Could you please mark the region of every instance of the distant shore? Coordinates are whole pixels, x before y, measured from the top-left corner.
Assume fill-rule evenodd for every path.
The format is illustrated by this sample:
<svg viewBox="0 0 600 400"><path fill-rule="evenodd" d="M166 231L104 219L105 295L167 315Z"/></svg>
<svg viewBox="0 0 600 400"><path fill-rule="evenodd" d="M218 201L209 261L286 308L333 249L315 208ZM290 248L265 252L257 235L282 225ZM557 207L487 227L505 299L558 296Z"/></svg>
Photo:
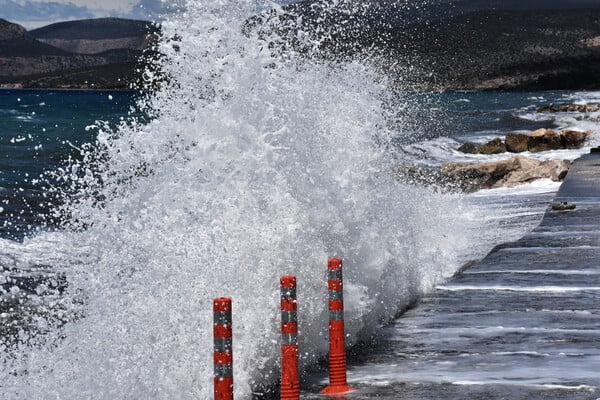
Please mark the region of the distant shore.
<svg viewBox="0 0 600 400"><path fill-rule="evenodd" d="M482 11L430 21L395 26L389 14L394 10L382 10L374 22L348 18L349 22L343 29L338 27L340 15L336 14L311 16L309 11L297 6L298 10L290 11L304 16L301 29L312 31L317 41L321 40L323 53L334 59L365 58L387 75L395 88L403 90L445 92L452 91L478 91L593 90L600 89L600 22L600 9L504 11Z"/></svg>
<svg viewBox="0 0 600 400"><path fill-rule="evenodd" d="M347 24L340 24L339 14L324 19L311 14L298 3L287 8L293 20L303 21L290 30L293 44L295 28L311 33L321 47L319 57L335 60L362 59L372 64L387 76L393 89L426 92L477 91L600 90L600 22L600 10L483 11L431 21L400 25L389 25L384 13L376 23L358 17ZM109 18L58 23L29 32L22 27L0 19L0 87L16 88L89 89L132 90L148 87L141 76L147 67L159 73L160 66L142 60L156 59L156 45L161 35L160 28L150 22Z"/></svg>
<svg viewBox="0 0 600 400"><path fill-rule="evenodd" d="M62 22L30 31L19 25L0 19L0 87L10 89L26 88L31 89L76 89L91 90L98 89L121 90L132 90L148 87L141 74L147 69L155 68L148 60L153 59L156 54L156 45L160 36L160 28L151 22L116 18L102 18L96 19Z"/></svg>
<svg viewBox="0 0 600 400"><path fill-rule="evenodd" d="M600 10L573 10L569 11L499 11L479 12L429 24L414 25L405 30L394 30L388 33L392 38L384 46L400 60L405 60L406 65L414 66L409 74L403 73L402 63L391 63L389 57L380 61L398 87L411 87L418 90L451 91L470 90L481 91L498 90L521 91L544 90L600 90L600 24L596 23L600 18Z"/></svg>

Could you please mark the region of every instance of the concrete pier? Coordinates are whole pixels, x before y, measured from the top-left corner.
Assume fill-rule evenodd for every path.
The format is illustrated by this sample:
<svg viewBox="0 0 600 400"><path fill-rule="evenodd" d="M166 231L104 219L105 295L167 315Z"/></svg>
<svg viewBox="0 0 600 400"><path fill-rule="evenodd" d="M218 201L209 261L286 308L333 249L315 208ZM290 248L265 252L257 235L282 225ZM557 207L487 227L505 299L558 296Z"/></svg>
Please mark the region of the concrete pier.
<svg viewBox="0 0 600 400"><path fill-rule="evenodd" d="M521 239L498 246L487 256L450 282L439 286L416 307L388 327L380 344L358 363L362 382L352 381L352 368L349 372L351 382L358 390L353 399L487 399L582 399L591 400L600 398L600 153L586 155L575 161L552 204L576 205L574 210L558 211L549 206L539 226Z"/></svg>

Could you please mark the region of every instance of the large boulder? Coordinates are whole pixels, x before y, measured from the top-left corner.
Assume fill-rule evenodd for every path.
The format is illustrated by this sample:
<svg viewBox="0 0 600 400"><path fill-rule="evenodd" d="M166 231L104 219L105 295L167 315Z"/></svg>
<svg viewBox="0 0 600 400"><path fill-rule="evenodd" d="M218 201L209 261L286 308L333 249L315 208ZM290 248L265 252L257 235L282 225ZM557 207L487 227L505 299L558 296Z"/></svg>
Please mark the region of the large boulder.
<svg viewBox="0 0 600 400"><path fill-rule="evenodd" d="M589 135L591 135L591 131L581 132L583 131L569 130L563 130L560 135L561 135L561 141L564 147L568 149L572 149L581 147Z"/></svg>
<svg viewBox="0 0 600 400"><path fill-rule="evenodd" d="M532 152L536 152L554 150L560 149L564 148L559 134L553 130L541 128L528 134L528 150Z"/></svg>
<svg viewBox="0 0 600 400"><path fill-rule="evenodd" d="M564 130L559 133L551 129L542 128L526 134L514 133L507 134L503 142L500 138L496 138L484 144L478 145L471 143L466 143L460 146L458 150L464 153L481 154L498 154L506 152L518 153L527 151L536 152L564 149L569 149L580 148L591 134L591 131Z"/></svg>
<svg viewBox="0 0 600 400"><path fill-rule="evenodd" d="M476 182L479 187L484 188L494 188L507 186L511 187L523 183L532 181L541 178L549 178L555 181L561 180L565 177L571 162L564 160L556 160L542 161L528 157L522 156L515 156L505 160L481 163L460 163L452 162L442 164L441 173L450 179L458 182L465 181Z"/></svg>
<svg viewBox="0 0 600 400"><path fill-rule="evenodd" d="M517 153L524 152L528 150L528 136L524 134L512 133L508 133L505 138L505 145L508 152Z"/></svg>
<svg viewBox="0 0 600 400"><path fill-rule="evenodd" d="M510 187L542 178L550 178L553 182L561 181L566 175L570 166L570 161L566 160L553 160L541 161L529 158L520 161L520 167L510 172L497 182L495 183L493 187Z"/></svg>
<svg viewBox="0 0 600 400"><path fill-rule="evenodd" d="M478 145L471 143L465 143L458 148L458 150L464 153L479 154L499 154L508 151L503 141L499 138L496 138L484 144Z"/></svg>
<svg viewBox="0 0 600 400"><path fill-rule="evenodd" d="M474 154L476 154L477 153L478 145L475 144L470 142L466 142L459 146L457 150L463 153Z"/></svg>
<svg viewBox="0 0 600 400"><path fill-rule="evenodd" d="M478 154L498 154L506 152L506 147L503 141L499 138L496 138L478 147Z"/></svg>

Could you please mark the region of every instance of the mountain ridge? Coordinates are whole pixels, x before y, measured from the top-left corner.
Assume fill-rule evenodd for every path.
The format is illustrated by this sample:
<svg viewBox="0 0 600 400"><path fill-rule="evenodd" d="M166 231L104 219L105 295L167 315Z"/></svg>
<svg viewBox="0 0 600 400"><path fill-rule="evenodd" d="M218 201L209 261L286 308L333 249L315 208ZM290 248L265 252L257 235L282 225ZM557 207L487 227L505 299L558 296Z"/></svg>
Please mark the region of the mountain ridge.
<svg viewBox="0 0 600 400"><path fill-rule="evenodd" d="M396 38L395 52L419 67L412 78L414 85L436 90L513 90L596 89L600 88L600 38L600 9L513 11L509 10L475 12L426 25L416 26L409 38L399 39L404 34L391 31L392 42Z"/></svg>
<svg viewBox="0 0 600 400"><path fill-rule="evenodd" d="M5 20L0 20L0 87L59 88L133 89L141 86L141 73L145 68L142 55L153 52L161 30L151 22L113 18L101 19L71 21L54 24L28 32L24 27Z"/></svg>
<svg viewBox="0 0 600 400"><path fill-rule="evenodd" d="M600 89L600 9L542 10L483 10L408 24L395 24L384 21L374 24L367 18L361 19L358 14L334 7L318 9L313 7L307 12L306 5L297 4L290 8L286 21L293 21L286 33L292 41L299 30L312 33L313 43L320 43L319 54L328 59L344 59L361 58L371 63L388 76L393 86L400 90L437 91L487 90L505 90ZM301 21L301 26L292 24L296 20Z"/></svg>
<svg viewBox="0 0 600 400"><path fill-rule="evenodd" d="M38 39L85 39L90 40L113 39L143 35L149 33L156 33L158 30L154 24L147 21L111 17L107 18L87 19L59 22L55 23L29 31L30 34Z"/></svg>
<svg viewBox="0 0 600 400"><path fill-rule="evenodd" d="M68 53L62 50L40 42L36 40L33 36L29 34L25 28L21 26L2 19L0 19L0 57L14 57L32 55L55 55L53 56L67 55Z"/></svg>
<svg viewBox="0 0 600 400"><path fill-rule="evenodd" d="M317 56L330 59L349 59L358 57L374 65L386 75L395 89L420 91L600 89L600 9L546 10L483 10L424 21L416 17L411 24L398 17L400 10L388 15L385 8L357 8L354 12L343 9L308 7L316 2L286 5L287 18L282 25L292 41L297 30L312 32L321 48ZM157 25L146 21L106 18L57 23L28 32L23 27L0 19L0 87L129 88L142 88L141 72L150 65L144 60L157 57L156 45L162 32ZM244 30L258 29L269 17L250 19ZM271 14L280 19L282 14Z"/></svg>

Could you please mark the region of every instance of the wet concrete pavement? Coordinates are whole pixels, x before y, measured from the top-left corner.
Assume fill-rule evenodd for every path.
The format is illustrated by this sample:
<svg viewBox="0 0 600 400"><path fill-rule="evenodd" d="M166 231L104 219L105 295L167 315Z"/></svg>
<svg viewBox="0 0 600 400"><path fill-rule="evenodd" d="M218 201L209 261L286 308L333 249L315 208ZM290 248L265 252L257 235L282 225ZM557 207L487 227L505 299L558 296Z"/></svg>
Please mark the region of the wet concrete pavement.
<svg viewBox="0 0 600 400"><path fill-rule="evenodd" d="M348 371L349 383L358 389L349 399L529 399L600 399L600 153L584 155L575 162L552 203L566 203L576 205L574 210L556 211L550 205L538 227L519 240L501 245L458 277L438 287L415 307L386 328L377 346L353 360ZM301 394L303 399L321 398L314 386Z"/></svg>

